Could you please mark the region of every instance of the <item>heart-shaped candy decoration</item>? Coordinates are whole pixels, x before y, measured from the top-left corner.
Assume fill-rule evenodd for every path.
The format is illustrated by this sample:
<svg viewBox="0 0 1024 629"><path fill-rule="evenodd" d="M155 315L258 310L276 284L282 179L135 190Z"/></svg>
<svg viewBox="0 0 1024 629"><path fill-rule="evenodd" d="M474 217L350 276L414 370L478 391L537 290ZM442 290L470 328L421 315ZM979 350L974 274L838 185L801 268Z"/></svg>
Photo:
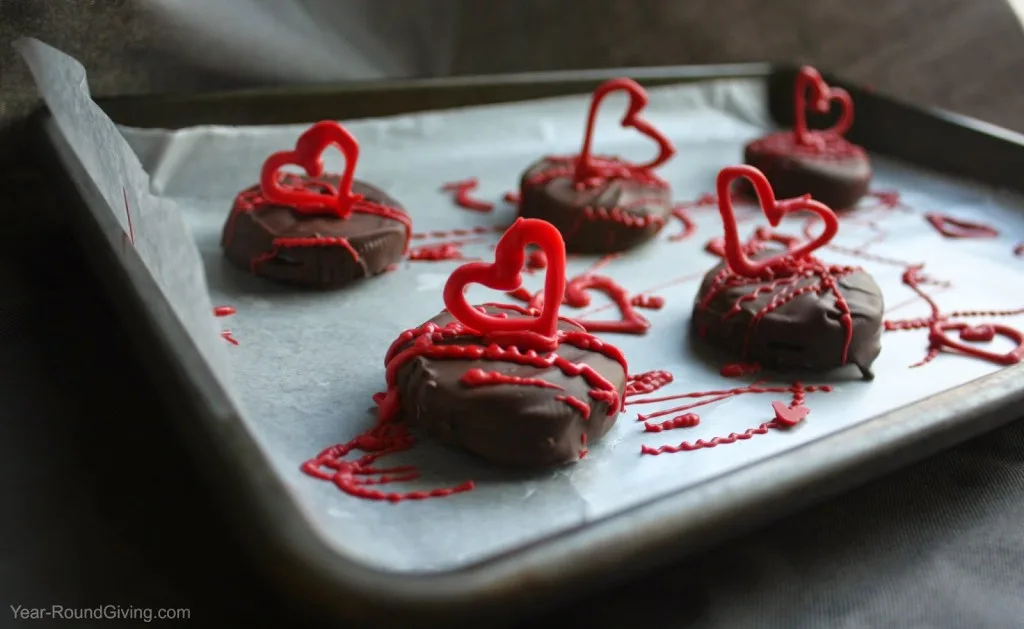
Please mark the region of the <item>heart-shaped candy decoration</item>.
<svg viewBox="0 0 1024 629"><path fill-rule="evenodd" d="M998 237L999 233L996 229L986 225L935 213L927 213L924 218L944 237L961 239L972 238L991 238Z"/></svg>
<svg viewBox="0 0 1024 629"><path fill-rule="evenodd" d="M960 322L939 321L932 325L929 336L930 341L934 345L942 346L956 351L1001 365L1012 365L1020 362L1024 356L1024 334L1013 328L999 324L983 324L975 326ZM1003 354L999 354L966 344L970 342L988 342L993 340L997 335L1012 341L1016 344L1015 348ZM948 331L958 331L960 340L953 340L947 335Z"/></svg>
<svg viewBox="0 0 1024 629"><path fill-rule="evenodd" d="M758 169L748 165L726 167L720 171L717 178L717 191L725 235L725 256L730 268L737 274L753 278L758 278L792 264L793 260L809 257L813 252L829 243L838 231L838 219L831 209L807 196L778 201L765 175ZM788 251L765 260L754 262L747 257L739 237L735 213L729 192L732 182L739 178L746 178L755 190L761 209L771 225L777 227L785 215L800 211L811 211L822 219L824 226L822 233L816 238L802 245L789 247Z"/></svg>
<svg viewBox="0 0 1024 629"><path fill-rule="evenodd" d="M619 320L603 321L594 321L575 318L573 320L583 326L588 333L612 332L643 335L650 327L650 322L636 311L631 296L609 277L600 275L584 274L570 280L566 288L565 303L577 308L585 308L592 302L586 290L594 290L603 293L610 298L619 311L620 316Z"/></svg>
<svg viewBox="0 0 1024 629"><path fill-rule="evenodd" d="M363 196L353 194L351 189L359 153L358 141L343 127L334 121L322 121L313 125L297 139L295 149L273 153L267 158L262 167L260 181L262 194L269 201L293 208L299 213L316 214L331 213L343 219L350 215L353 204L361 200ZM341 177L337 191L333 194L324 194L282 186L279 175L281 168L287 165L301 166L310 177L318 177L324 173L323 152L332 144L340 149L345 159L345 169Z"/></svg>
<svg viewBox="0 0 1024 629"><path fill-rule="evenodd" d="M772 407L776 415L775 422L786 427L791 427L796 425L802 421L809 413L809 409L802 405L791 407L780 401L772 401Z"/></svg>
<svg viewBox="0 0 1024 629"><path fill-rule="evenodd" d="M494 262L471 262L454 269L445 286L443 296L447 311L468 329L489 339L507 341L511 344L549 350L557 345L558 314L565 289L565 269L566 257L564 241L556 228L544 220L519 218L509 228L496 245ZM465 295L467 284L476 283L500 291L515 291L522 283L522 271L526 257L526 247L534 243L545 253L547 260L543 306L538 317L503 318L486 314L468 304Z"/></svg>
<svg viewBox="0 0 1024 629"><path fill-rule="evenodd" d="M844 89L829 87L815 68L804 66L798 73L795 82L794 105L794 133L798 144L808 145L814 143L816 138L808 129L806 117L806 109L809 99L813 108L820 113L828 113L834 100L840 103L840 116L835 125L820 132L824 134L833 133L842 136L849 130L853 122L853 105L851 97Z"/></svg>
<svg viewBox="0 0 1024 629"><path fill-rule="evenodd" d="M621 120L621 126L625 128L632 127L657 143L659 152L655 158L647 163L634 165L632 167L639 170L650 170L664 163L674 155L675 148L668 138L640 116L640 112L645 108L648 102L648 96L645 90L633 80L626 78L618 78L604 82L594 90L589 110L583 146L577 161L575 180L579 182L594 176L596 171L592 158L592 143L597 113L602 101L609 93L622 90L628 93L630 101L626 112Z"/></svg>

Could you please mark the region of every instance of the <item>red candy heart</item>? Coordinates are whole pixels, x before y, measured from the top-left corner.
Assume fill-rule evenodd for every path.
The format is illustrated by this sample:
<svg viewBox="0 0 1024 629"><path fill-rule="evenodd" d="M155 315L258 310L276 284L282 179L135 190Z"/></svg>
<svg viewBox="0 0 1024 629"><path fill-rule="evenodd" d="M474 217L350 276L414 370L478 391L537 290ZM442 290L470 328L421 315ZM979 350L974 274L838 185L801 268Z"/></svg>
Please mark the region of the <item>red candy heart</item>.
<svg viewBox="0 0 1024 629"><path fill-rule="evenodd" d="M269 156L263 164L260 180L263 196L269 201L293 208L300 213L318 214L331 213L343 219L350 215L353 204L361 200L363 196L352 194L351 190L355 169L359 154L359 146L354 137L340 125L332 121L322 121L313 125L299 137L294 150L277 152ZM302 167L310 177L318 177L323 174L324 168L322 157L324 150L333 145L340 149L345 159L345 170L341 177L336 194L323 194L281 186L279 176L280 169L288 164Z"/></svg>
<svg viewBox="0 0 1024 629"><path fill-rule="evenodd" d="M631 166L640 170L649 170L661 165L674 155L675 149L671 142L639 114L646 107L649 99L644 89L633 80L626 78L617 78L605 82L594 91L591 102L583 146L578 159L575 180L582 181L597 173L593 163L591 149L597 112L604 97L610 93L619 90L626 91L629 95L630 101L626 112L621 121L621 126L625 128L633 127L643 135L652 139L658 144L659 154L648 163Z"/></svg>
<svg viewBox="0 0 1024 629"><path fill-rule="evenodd" d="M559 310L565 289L565 246L559 231L548 222L537 219L518 218L497 243L494 262L472 262L459 267L450 275L443 292L444 302L449 313L466 327L487 338L513 338L516 344L549 349L557 344L556 338ZM500 291L515 291L522 283L521 271L526 259L526 247L534 243L545 253L548 262L543 293L545 299L539 316L522 318L501 318L485 314L468 304L465 297L465 289L468 284L475 283Z"/></svg>
<svg viewBox="0 0 1024 629"><path fill-rule="evenodd" d="M1019 363L1024 355L1024 334L1013 328L998 324L985 324L974 326L962 322L958 323L944 321L940 321L933 324L929 336L930 341L934 345L943 346L947 348L1001 365L1011 365ZM964 342L986 342L994 340L996 336L1004 337L1016 343L1016 348L1004 354L999 354L968 345ZM952 340L946 333L951 330L957 330L961 341Z"/></svg>
<svg viewBox="0 0 1024 629"><path fill-rule="evenodd" d="M829 243L838 231L838 219L831 209L807 196L783 200L777 200L767 179L761 171L749 165L725 167L719 173L717 180L717 191L725 235L725 256L731 269L737 274L753 278L761 277L787 260L809 257L816 250ZM786 214L804 210L810 211L821 217L825 228L816 239L799 246L793 246L786 252L758 262L751 261L746 255L739 237L736 220L729 189L732 182L739 178L746 178L755 189L762 211L772 226L776 228Z"/></svg>
<svg viewBox="0 0 1024 629"><path fill-rule="evenodd" d="M991 238L998 237L999 233L996 229L986 225L934 213L925 214L926 219L943 237L960 239L969 238Z"/></svg>
<svg viewBox="0 0 1024 629"><path fill-rule="evenodd" d="M812 144L815 140L813 134L807 129L806 110L808 102L809 90L813 96L813 108L820 113L827 113L830 109L831 101L838 101L841 106L840 117L835 125L820 133L844 135L853 124L853 105L851 97L844 89L829 87L815 68L804 66L799 72L795 81L794 108L794 133L799 144Z"/></svg>
<svg viewBox="0 0 1024 629"><path fill-rule="evenodd" d="M772 401L772 407L776 415L775 422L786 427L791 427L796 425L802 421L809 413L809 409L801 405L791 407L780 401Z"/></svg>

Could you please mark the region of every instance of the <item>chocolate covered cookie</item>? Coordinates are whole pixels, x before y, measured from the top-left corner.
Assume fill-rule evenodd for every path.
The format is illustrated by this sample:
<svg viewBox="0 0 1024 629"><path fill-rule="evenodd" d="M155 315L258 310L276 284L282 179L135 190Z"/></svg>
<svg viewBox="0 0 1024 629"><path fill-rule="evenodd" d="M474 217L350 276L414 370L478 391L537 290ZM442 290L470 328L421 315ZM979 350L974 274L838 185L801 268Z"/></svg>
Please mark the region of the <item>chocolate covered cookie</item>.
<svg viewBox="0 0 1024 629"><path fill-rule="evenodd" d="M855 364L865 378L872 378L871 365L880 353L884 302L880 289L868 273L857 267L828 265L811 254L829 242L839 229L835 213L821 203L805 198L777 200L764 175L748 165L723 169L718 178L719 206L725 230L724 261L707 273L695 299L691 327L697 337L740 360L779 370L824 370ZM768 250L766 241L756 240L746 244L740 242L728 190L733 179L746 178L755 190L767 219L775 227L788 212L809 211L820 215L825 226L821 235L808 243L794 243L785 251Z"/></svg>
<svg viewBox="0 0 1024 629"><path fill-rule="evenodd" d="M757 139L744 148L744 162L756 168L764 173L778 197L789 198L808 194L814 199L835 210L851 209L868 192L872 175L870 160L864 149L846 140L844 136L853 123L853 104L848 92L839 88L830 88L813 68L803 67L797 75L794 98L794 130L776 133ZM809 130L805 114L808 102L820 113L828 113L833 101L839 102L841 108L839 120L833 127L823 130Z"/></svg>
<svg viewBox="0 0 1024 629"><path fill-rule="evenodd" d="M299 137L295 150L276 153L270 156L264 165L260 184L244 190L236 197L222 235L221 244L226 257L236 265L259 276L282 283L318 289L338 288L356 280L377 275L403 258L411 236L411 221L399 203L377 187L352 179L359 149L353 137L336 122L320 122ZM326 147L333 144L340 146L346 156L346 171L341 175L324 175L321 154ZM278 169L287 164L296 164L306 168L307 176L280 173Z"/></svg>
<svg viewBox="0 0 1024 629"><path fill-rule="evenodd" d="M406 421L436 439L502 465L531 468L546 467L575 461L585 456L588 447L609 431L622 407L627 371L626 361L618 349L588 333L580 325L557 316L565 286L565 247L558 233L548 222L519 218L497 244L494 263L472 262L455 269L444 290L446 310L420 326L401 333L385 356L388 389L379 402L382 421ZM471 282L499 290L513 290L520 285L526 245L538 244L549 259L541 311L508 304L467 305L463 290Z"/></svg>
<svg viewBox="0 0 1024 629"><path fill-rule="evenodd" d="M671 192L668 183L654 173L654 169L668 160L676 152L670 141L638 114L648 102L646 92L636 82L621 78L605 82L595 90L590 107L583 147L579 155L543 157L527 168L520 180L519 216L544 220L555 226L563 237L567 250L574 253L606 253L627 250L649 240L664 226L671 212ZM608 93L622 90L630 96L630 103L620 124L635 129L655 142L659 149L658 157L644 164L634 164L612 156L595 156L591 151L596 115L601 102Z"/></svg>

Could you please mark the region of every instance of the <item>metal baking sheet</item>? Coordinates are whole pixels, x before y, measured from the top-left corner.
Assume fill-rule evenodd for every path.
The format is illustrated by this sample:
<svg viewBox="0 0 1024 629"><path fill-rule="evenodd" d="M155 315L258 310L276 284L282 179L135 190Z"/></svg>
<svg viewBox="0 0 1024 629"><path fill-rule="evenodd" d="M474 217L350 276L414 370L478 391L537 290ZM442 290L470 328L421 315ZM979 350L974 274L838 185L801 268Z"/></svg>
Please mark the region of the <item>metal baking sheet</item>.
<svg viewBox="0 0 1024 629"><path fill-rule="evenodd" d="M641 456L638 447L726 435L769 419L769 402L745 396L704 408L700 427L654 435L642 432L633 407L581 464L545 475L511 476L424 441L408 457L422 468L425 487L477 480L476 491L444 499L394 505L359 501L298 472L298 464L329 444L344 441L370 425L369 395L383 386L382 352L397 333L434 315L441 308L439 289L454 262L409 263L396 272L337 294L310 294L276 289L224 265L215 243L232 195L251 182L265 154L291 144L303 126L284 128L200 128L174 133L122 129L152 175L152 192L165 209L183 214L203 258L211 304L235 306L239 312L227 322L240 345L228 348L218 336L192 334L197 347L216 339L227 357L226 387L240 410L238 432L258 444L260 457L239 456L240 465L266 465L285 493L266 495L265 508L287 509L288 533L305 536L309 526L341 561L329 571L302 551L308 568L328 572L351 591L357 574L378 600L509 600L570 579L659 553L657 543L685 538L746 506L745 518L756 519L773 497L809 488L828 489L821 479L854 468L880 454L934 448L954 439L944 430L959 419L978 418L976 426L957 430L963 436L1007 415L993 412L1019 395L1020 367L1004 369L962 357L944 356L918 370L907 368L925 352L924 332L887 333L876 381L865 384L849 373L829 375L837 390L810 398L811 417L799 428L708 450L657 457ZM580 97L358 122L348 125L364 146L358 176L388 189L406 204L419 231L508 222L513 210L499 201L527 163L542 153L566 153L577 149L587 97ZM1020 197L876 158L876 190L898 190L910 211L885 212L886 239L871 246L873 255L926 262L929 275L949 280L955 288L936 295L944 310L1019 308L1004 287L1020 280L1021 265L1011 250L1024 236ZM654 324L646 337L609 336L630 358L631 372L668 368L677 378L663 395L743 385L695 356L684 333L697 277L715 262L701 247L720 230L713 211L694 209L698 232L687 241L668 242L671 226L658 242L614 261L602 270L633 291L652 289L666 280L694 276L655 293L666 298L663 310L643 312ZM742 143L770 127L763 81L721 81L653 91L646 115L678 143L680 155L663 170L681 201L710 191L717 168L737 161ZM830 261L860 263L873 273L902 319L926 314L899 281L900 267L830 252ZM928 210L998 225L1002 236L986 241L943 240L920 216ZM442 182L471 176L481 179L480 196L496 201L495 213L480 216L457 208L438 189ZM600 151L644 158L647 149L614 125L622 104L609 98L599 129ZM872 227L851 221L837 243L854 247L878 234ZM347 324L365 307L373 313L373 326ZM466 255L488 257L484 243L465 247ZM419 297L396 306L394 296L411 292ZM583 259L573 261L570 274L594 263ZM966 389L933 395L984 376Z"/></svg>
<svg viewBox="0 0 1024 629"><path fill-rule="evenodd" d="M704 450L658 456L640 455L641 448L738 434L772 419L772 400L789 401L789 394L739 396L701 408L698 427L655 434L645 432L636 415L684 405L687 399L650 405L631 404L609 435L578 464L546 473L514 476L424 440L410 453L391 457L395 465L415 464L424 475L407 489L426 490L475 480L478 488L467 494L401 505L355 499L301 473L298 465L329 445L346 442L373 424L371 395L383 388L383 353L398 334L442 311L441 288L457 262L405 262L398 271L334 293L296 292L253 277L226 262L218 244L226 213L236 192L250 184L267 154L293 145L304 126L270 128L197 128L172 132L122 130L144 160L155 194L172 201L187 219L202 255L213 302L237 308L238 314L226 321L239 345L229 348L229 364L247 426L318 532L343 553L381 570L425 573L457 569L739 469L997 370L998 365L946 354L924 368L908 368L925 355L926 331L886 333L875 382L862 382L854 367L806 383L835 383L835 391L809 396L810 418L798 428ZM514 189L522 169L541 154L569 154L578 148L588 97L577 97L354 122L347 126L362 144L357 176L387 189L408 208L417 233L508 225L515 215L501 193ZM886 238L870 247L868 261L835 250L823 255L841 264L862 264L877 278L896 319L927 316L927 305L900 283L906 265L925 261L927 274L952 282L954 288L937 297L946 311L1020 308L1019 296L1003 288L1024 281L1024 267L1011 251L1024 236L1024 199L960 182L940 180L916 169L876 158L875 189L899 192L908 210L870 209L871 199L845 225L836 244L853 249L884 231ZM731 389L758 379L785 386L793 379L766 373L742 380L722 378L715 363L699 358L686 333L695 290L704 271L717 262L702 246L722 230L714 207L692 210L698 231L682 243L669 240L681 227L672 224L656 242L615 258L600 270L633 292L663 297L665 307L645 313L653 325L646 335L606 335L627 355L632 373L665 369L676 379L657 396ZM770 129L763 83L754 79L653 89L644 115L676 143L679 155L661 171L679 200L693 200L712 190L717 170L738 160L743 144ZM604 106L595 140L602 150L640 161L652 151L647 141L618 126L625 100L611 97ZM1000 238L946 240L921 217L929 210L1000 227ZM440 185L469 177L479 179L478 197L496 203L494 212L480 213L457 208ZM463 247L466 256L488 260L496 234ZM593 267L599 257L574 256L567 271L570 277ZM506 298L474 285L469 292L471 303ZM327 157L328 169L341 169L340 156ZM783 232L799 233L800 221L782 225ZM875 257L902 259L906 264L878 264ZM531 290L540 288L542 274L526 280ZM744 223L750 233L761 219ZM615 316L611 308L597 317Z"/></svg>

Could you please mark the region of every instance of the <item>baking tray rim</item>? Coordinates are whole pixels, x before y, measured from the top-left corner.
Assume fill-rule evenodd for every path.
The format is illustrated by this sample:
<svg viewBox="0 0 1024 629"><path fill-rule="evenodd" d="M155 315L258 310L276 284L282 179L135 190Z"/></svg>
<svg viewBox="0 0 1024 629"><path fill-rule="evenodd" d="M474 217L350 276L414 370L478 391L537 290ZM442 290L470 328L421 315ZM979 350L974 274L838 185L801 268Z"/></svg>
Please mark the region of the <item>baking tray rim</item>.
<svg viewBox="0 0 1024 629"><path fill-rule="evenodd" d="M146 316L130 319L160 352L145 352L142 357L155 370L171 371L175 377L163 381L184 393L194 412L207 415L203 439L225 438L233 447L233 456L223 444L214 443L213 456L200 462L221 469L211 477L234 487L225 504L238 503L261 515L261 533L276 544L276 558L286 561L296 583L312 584L321 577L320 593L305 592L346 615L399 605L450 616L493 604L530 601L540 607L556 585L604 574L606 578L589 580L590 589L628 574L617 568L629 563L631 572L655 565L828 496L1014 419L1014 411L1024 399L1024 364L1010 367L868 420L734 472L723 475L456 570L426 573L396 573L377 570L350 558L324 540L302 515L300 507L268 466L258 464L265 458L157 285L136 255L133 264L120 264L112 242L104 233L101 216L113 216L107 208L78 213L94 225L79 236L98 238L105 251L102 261L119 272L104 276L116 300L115 279L133 288L124 295ZM105 202L53 122L44 114L40 120L57 158L84 203L94 206ZM1024 145L1017 134L954 114L939 112L947 121ZM241 457L248 477L222 473ZM745 517L742 525L730 521L730 516L755 510L757 518ZM627 70L610 70L594 77L595 81ZM324 586L327 582L344 590L348 599ZM774 487L757 482L762 478L773 478ZM159 300L143 299L158 294Z"/></svg>

